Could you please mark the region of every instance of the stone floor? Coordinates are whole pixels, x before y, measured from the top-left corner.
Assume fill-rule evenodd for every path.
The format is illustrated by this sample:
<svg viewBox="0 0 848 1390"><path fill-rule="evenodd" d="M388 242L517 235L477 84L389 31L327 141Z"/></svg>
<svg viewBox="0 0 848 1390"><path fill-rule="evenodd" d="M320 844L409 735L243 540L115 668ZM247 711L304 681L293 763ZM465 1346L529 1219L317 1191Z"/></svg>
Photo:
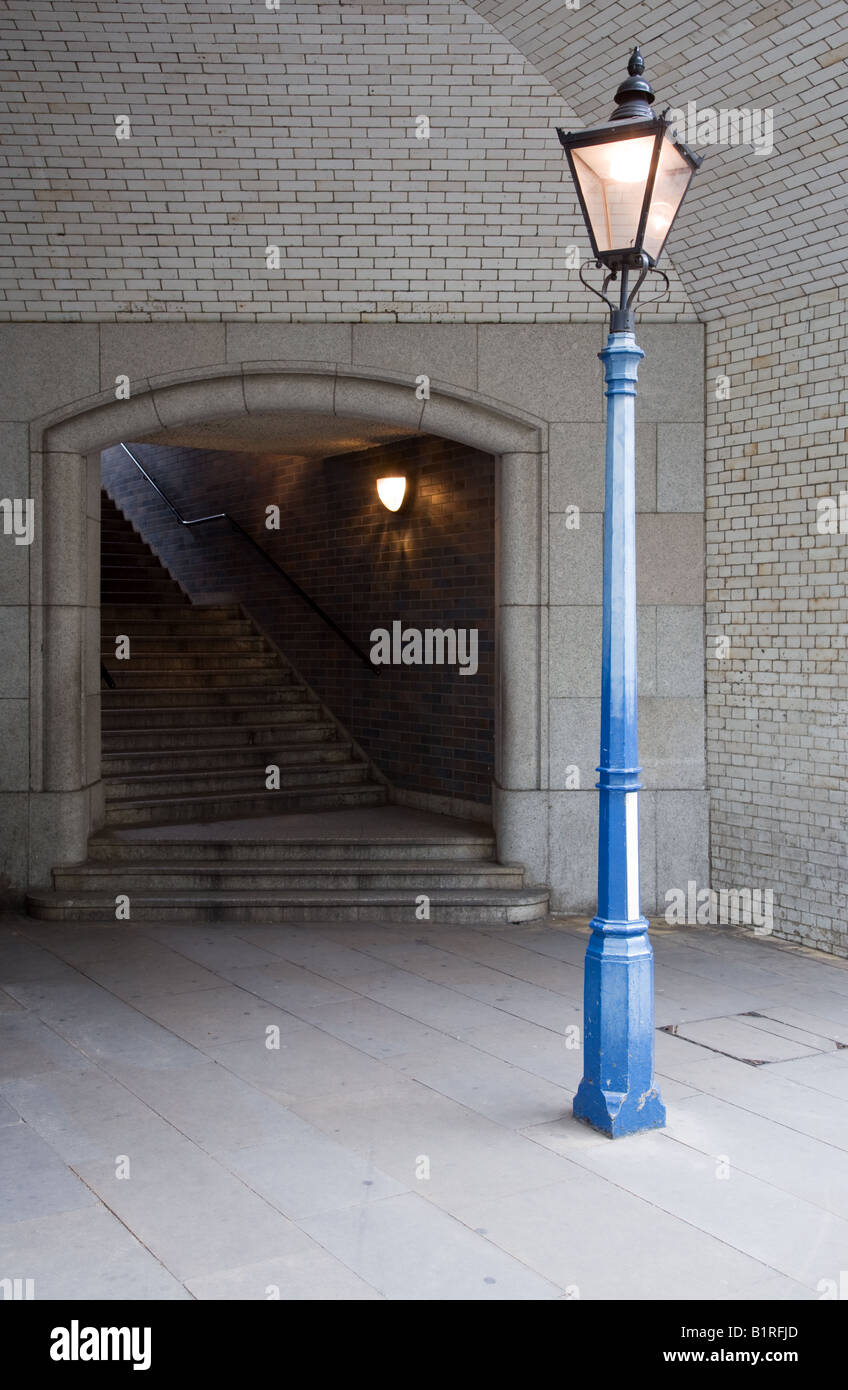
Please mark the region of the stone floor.
<svg viewBox="0 0 848 1390"><path fill-rule="evenodd" d="M32 1279L35 1298L281 1299L817 1299L848 1270L848 1049L848 963L741 933L704 928L655 931L658 1028L657 1067L670 1116L667 1130L611 1143L569 1117L582 1061L570 1026L580 1022L584 923L493 930L353 927L68 928L7 917L0 931L0 1278Z"/></svg>

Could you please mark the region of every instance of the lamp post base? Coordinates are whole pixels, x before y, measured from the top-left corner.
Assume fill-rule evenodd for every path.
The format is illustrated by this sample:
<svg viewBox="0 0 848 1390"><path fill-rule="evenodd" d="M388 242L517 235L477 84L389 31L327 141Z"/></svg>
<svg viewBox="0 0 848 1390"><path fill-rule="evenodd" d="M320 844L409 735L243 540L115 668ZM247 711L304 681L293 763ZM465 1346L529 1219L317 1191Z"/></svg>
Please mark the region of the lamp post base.
<svg viewBox="0 0 848 1390"><path fill-rule="evenodd" d="M616 1138L650 1129L664 1128L666 1121L666 1109L658 1091L654 1088L643 1094L603 1091L583 1079L573 1102L573 1116L612 1138Z"/></svg>
<svg viewBox="0 0 848 1390"><path fill-rule="evenodd" d="M584 1007L585 1017L584 1074L573 1103L573 1115L613 1138L665 1126L666 1110L653 1077L653 954L648 934L648 921L642 917L620 922L595 917L585 959Z"/></svg>

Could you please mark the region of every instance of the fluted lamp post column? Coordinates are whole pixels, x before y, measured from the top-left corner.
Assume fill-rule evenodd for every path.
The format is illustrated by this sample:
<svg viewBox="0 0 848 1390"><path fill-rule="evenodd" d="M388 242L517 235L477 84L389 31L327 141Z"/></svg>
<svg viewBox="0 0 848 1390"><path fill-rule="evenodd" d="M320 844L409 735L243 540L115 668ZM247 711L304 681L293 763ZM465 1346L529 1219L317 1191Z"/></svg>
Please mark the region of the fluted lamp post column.
<svg viewBox="0 0 848 1390"><path fill-rule="evenodd" d="M557 134L566 151L597 265L608 270L601 292L582 279L610 307L610 334L600 357L605 367L607 407L606 426L601 723L599 781L598 905L585 958L584 993L584 1072L573 1106L574 1115L614 1138L665 1125L665 1108L654 1080L653 957L646 918L641 914L639 889L637 705L635 484L635 404L638 364L644 355L635 340L634 300L646 276L654 270L693 174L702 162L676 139L664 117L653 112L654 92L644 74L644 62L637 47L629 59L628 76L615 93L616 108L608 124L596 130ZM617 304L606 297L610 283L617 282ZM630 275L637 277L628 294Z"/></svg>

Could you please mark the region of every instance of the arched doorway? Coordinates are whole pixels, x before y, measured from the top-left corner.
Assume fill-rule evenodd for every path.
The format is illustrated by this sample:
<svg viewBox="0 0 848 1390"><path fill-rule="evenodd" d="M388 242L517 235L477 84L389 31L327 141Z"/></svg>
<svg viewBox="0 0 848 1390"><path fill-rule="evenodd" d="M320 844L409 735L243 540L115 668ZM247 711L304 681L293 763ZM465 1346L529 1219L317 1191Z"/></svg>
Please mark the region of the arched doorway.
<svg viewBox="0 0 848 1390"><path fill-rule="evenodd" d="M42 846L31 860L33 882L46 884L52 864L83 858L88 835L103 822L103 805L100 773L98 543L100 450L123 439L152 437L165 430L220 421L243 421L247 430L266 418L308 414L450 438L497 456L496 553L496 738L494 820L499 858L524 862L533 881L545 882L548 869L546 816L541 617L544 591L542 465L546 444L546 427L531 417L499 408L472 393L432 388L423 402L410 383L380 373L277 363L211 368L164 382L121 402L106 394L35 425L34 444L44 503L42 573L50 599L41 610L44 629L32 647L31 684L41 692L34 740L33 789L43 795Z"/></svg>

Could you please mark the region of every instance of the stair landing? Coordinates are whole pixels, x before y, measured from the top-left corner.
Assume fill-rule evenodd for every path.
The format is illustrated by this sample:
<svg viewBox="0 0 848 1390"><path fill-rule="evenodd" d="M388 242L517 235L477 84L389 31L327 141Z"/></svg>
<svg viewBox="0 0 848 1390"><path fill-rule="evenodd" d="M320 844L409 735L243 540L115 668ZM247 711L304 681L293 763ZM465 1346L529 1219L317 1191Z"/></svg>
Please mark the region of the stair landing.
<svg viewBox="0 0 848 1390"><path fill-rule="evenodd" d="M115 923L117 894L129 898L131 922L307 922L376 921L506 925L546 916L548 892L525 887L523 866L498 863L494 857L494 836L487 824L446 817L396 805L350 810L343 809L222 821L107 828L91 837L87 862L55 869L53 890L29 894L29 913L44 920Z"/></svg>
<svg viewBox="0 0 848 1390"><path fill-rule="evenodd" d="M323 811L200 822L113 828L97 833L98 842L131 845L151 841L269 841L285 844L308 841L315 844L345 842L360 844L400 845L419 842L444 842L493 845L493 831L486 822L456 818L395 804L353 810L345 808Z"/></svg>

